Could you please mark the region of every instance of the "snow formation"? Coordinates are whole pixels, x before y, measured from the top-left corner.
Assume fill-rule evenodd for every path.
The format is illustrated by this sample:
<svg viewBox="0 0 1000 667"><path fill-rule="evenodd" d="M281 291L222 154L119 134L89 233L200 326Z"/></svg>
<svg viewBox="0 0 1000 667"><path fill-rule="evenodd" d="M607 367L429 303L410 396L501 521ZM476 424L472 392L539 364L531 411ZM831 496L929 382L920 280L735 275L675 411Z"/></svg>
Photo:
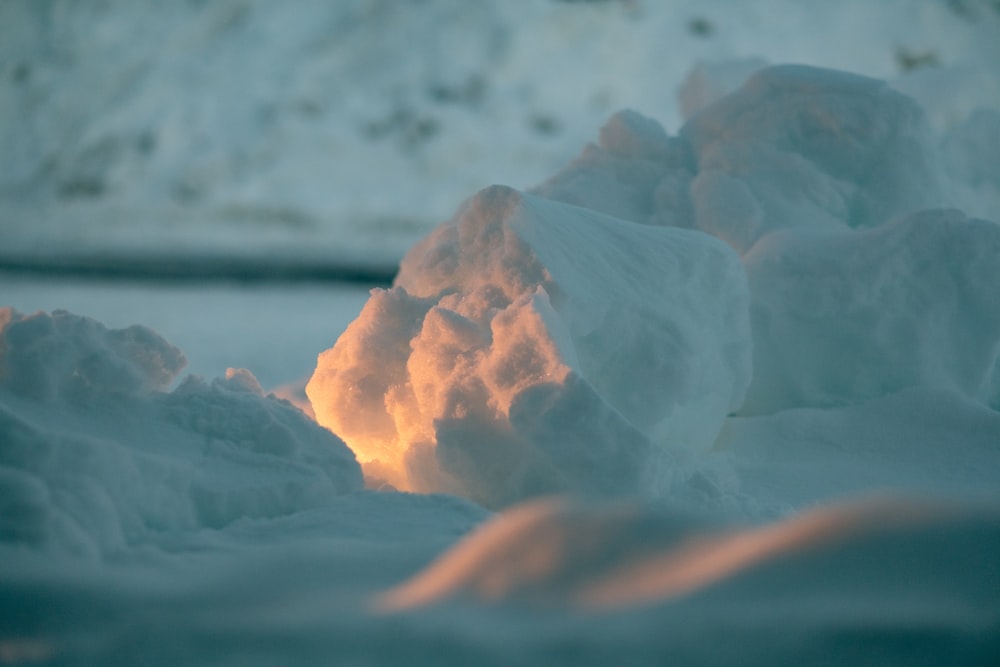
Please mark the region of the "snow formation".
<svg viewBox="0 0 1000 667"><path fill-rule="evenodd" d="M499 186L477 193L456 215L406 255L393 289L377 292L335 348L323 354L307 391L320 422L345 437L371 471L398 487L418 490L447 489L495 506L520 498L550 492L622 493L661 483L649 477L665 444L694 451L710 447L726 414L739 406L749 379L750 359L747 283L735 254L709 236L687 231L636 225Z"/></svg>
<svg viewBox="0 0 1000 667"><path fill-rule="evenodd" d="M0 310L0 538L4 545L97 559L109 557L137 544L155 543L158 536L224 526L243 518L278 517L327 503L334 497L361 488L361 475L354 456L336 436L318 427L290 404L265 396L251 372L236 368L209 383L190 375L176 389L167 391L185 361L182 353L151 330L140 326L108 330L98 322L62 311L24 316L7 307Z"/></svg>
<svg viewBox="0 0 1000 667"><path fill-rule="evenodd" d="M849 406L913 387L949 389L984 405L992 401L1000 337L1000 302L993 292L1000 279L1000 226L937 207L949 204L946 184L922 109L913 100L868 77L798 66L761 69L735 92L698 111L674 138L653 120L631 111L616 113L578 159L529 194L498 186L482 191L406 255L393 289L377 292L332 349L322 354L307 391L320 422L340 434L359 455L368 475L401 488L459 493L493 506L553 491L654 495L666 493L689 452L710 450L727 414L771 414L788 408ZM743 255L724 251L720 239Z"/></svg>

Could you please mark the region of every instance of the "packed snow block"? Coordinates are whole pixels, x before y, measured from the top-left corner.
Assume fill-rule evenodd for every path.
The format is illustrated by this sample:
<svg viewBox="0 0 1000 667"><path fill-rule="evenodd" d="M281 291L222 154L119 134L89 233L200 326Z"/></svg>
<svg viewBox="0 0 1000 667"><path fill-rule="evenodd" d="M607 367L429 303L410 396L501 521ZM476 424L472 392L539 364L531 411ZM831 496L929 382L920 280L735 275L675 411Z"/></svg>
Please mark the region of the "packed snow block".
<svg viewBox="0 0 1000 667"><path fill-rule="evenodd" d="M789 407L811 406L822 407L857 403L915 386L951 389L980 402L989 403L1000 342L1000 225L968 218L956 210L923 211L875 229L843 233L794 230L769 236L744 258L753 297L751 315L754 334L754 375L742 412L748 414L770 413Z"/></svg>
<svg viewBox="0 0 1000 667"><path fill-rule="evenodd" d="M343 442L288 403L264 395L250 372L231 368L226 378L206 382L192 375L171 392L165 391L184 362L183 354L151 330L141 327L110 331L97 321L62 311L24 316L8 308L0 310L0 546L99 559L136 545L155 543L159 536L221 527L243 518L276 517L328 503L334 496L361 489L363 481L357 461Z"/></svg>
<svg viewBox="0 0 1000 667"><path fill-rule="evenodd" d="M880 81L849 73L797 65L780 65L759 70L737 91L695 114L679 133L694 152L698 173L690 185L695 227L722 238L743 254L760 238L777 229L796 227L838 229L871 227L920 209L945 207L951 204L929 126L919 104Z"/></svg>
<svg viewBox="0 0 1000 667"><path fill-rule="evenodd" d="M636 224L496 185L477 194L405 257L393 289L373 291L370 301L332 349L321 354L307 391L319 421L341 435L357 454L368 474L402 489L455 492L495 507L532 495L564 490L600 494L644 492L666 483L651 474L653 460L674 451L706 449L714 441L725 415L740 406L749 378L750 347L746 277L738 258L726 245L700 232Z"/></svg>

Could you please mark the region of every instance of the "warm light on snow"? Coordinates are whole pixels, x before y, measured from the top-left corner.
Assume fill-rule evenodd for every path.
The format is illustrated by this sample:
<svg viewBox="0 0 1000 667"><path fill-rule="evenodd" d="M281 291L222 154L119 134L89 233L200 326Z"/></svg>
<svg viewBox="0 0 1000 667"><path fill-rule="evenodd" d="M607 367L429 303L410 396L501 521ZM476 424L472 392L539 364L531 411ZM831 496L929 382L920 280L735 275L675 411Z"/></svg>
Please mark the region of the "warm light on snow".
<svg viewBox="0 0 1000 667"><path fill-rule="evenodd" d="M350 0L60 3L4 0L0 2L0 495L0 663L126 665L457 665L1000 664L1000 77L1000 9L990 2L930 0L582 2ZM149 253L162 253L186 280L189 259L214 272L221 249L258 267L275 261L297 277L330 277L326 263L402 261L393 285L128 285L59 279L56 272L143 266Z"/></svg>
<svg viewBox="0 0 1000 667"><path fill-rule="evenodd" d="M380 475L403 490L455 492L494 507L544 493L568 491L605 495L627 493L658 495L669 482L675 452L703 451L711 447L726 414L738 408L751 375L747 281L736 254L719 241L698 232L630 223L580 208L495 185L471 198L453 220L444 224L405 256L394 288L378 291L332 349L323 353L306 389L319 422L343 437L366 465L369 477Z"/></svg>
<svg viewBox="0 0 1000 667"><path fill-rule="evenodd" d="M375 608L385 614L470 599L490 605L511 604L531 609L564 608L595 613L668 603L679 596L711 595L713 586L729 585L732 605L772 593L773 600L783 599L798 586L798 596L828 595L826 586L842 585L844 594L852 584L848 572L830 574L832 581L819 582L810 566L834 553L843 564L876 552L880 555L869 567L886 574L880 584L886 592L914 577L930 575L941 564L939 551L906 553L916 544L945 535L957 546L978 535L1000 536L1000 513L970 511L962 506L895 499L876 499L812 510L790 519L757 528L736 529L628 504L596 506L550 498L514 508L479 529L414 578L374 599ZM967 563L970 586L987 585L993 568L987 554L972 554Z"/></svg>

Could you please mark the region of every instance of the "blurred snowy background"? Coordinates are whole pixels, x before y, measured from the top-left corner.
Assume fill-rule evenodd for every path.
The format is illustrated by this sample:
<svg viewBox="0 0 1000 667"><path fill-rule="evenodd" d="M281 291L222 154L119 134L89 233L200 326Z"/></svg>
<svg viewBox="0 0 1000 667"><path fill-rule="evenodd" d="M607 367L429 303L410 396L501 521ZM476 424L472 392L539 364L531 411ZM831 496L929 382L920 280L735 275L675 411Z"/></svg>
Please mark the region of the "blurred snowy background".
<svg viewBox="0 0 1000 667"><path fill-rule="evenodd" d="M388 274L407 248L471 194L494 182L526 189L572 160L614 110L632 107L676 132L688 112L738 86L747 74L764 63L802 63L842 69L886 79L924 104L943 144L961 144L969 122L993 131L993 147L976 140L980 153L1000 144L1000 6L993 0L845 0L840 2L645 0L565 1L348 0L336 1L192 0L164 3L129 0L4 0L0 5L0 269L36 263L107 264L142 269L132 260L159 261L166 273L236 269L235 261L263 257L270 266L364 265ZM963 203L968 214L997 218L994 194L971 193ZM997 175L982 173L967 149L955 158L966 181L979 185Z"/></svg>

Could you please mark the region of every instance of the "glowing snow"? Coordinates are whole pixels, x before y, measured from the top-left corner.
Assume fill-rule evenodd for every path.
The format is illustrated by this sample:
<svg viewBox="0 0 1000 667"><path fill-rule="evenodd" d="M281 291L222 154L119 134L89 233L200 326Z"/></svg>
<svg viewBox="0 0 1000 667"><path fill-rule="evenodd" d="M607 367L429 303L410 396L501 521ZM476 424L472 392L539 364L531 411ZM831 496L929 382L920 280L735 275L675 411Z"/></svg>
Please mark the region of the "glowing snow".
<svg viewBox="0 0 1000 667"><path fill-rule="evenodd" d="M656 492L667 480L656 477L666 451L706 449L713 441L726 414L739 406L749 379L748 297L743 270L733 252L708 236L688 231L637 225L500 186L476 194L459 213L406 255L394 288L374 292L370 302L333 348L323 354L307 390L319 421L346 439L372 475L405 489L454 491L496 506L522 497L561 490L595 493Z"/></svg>

